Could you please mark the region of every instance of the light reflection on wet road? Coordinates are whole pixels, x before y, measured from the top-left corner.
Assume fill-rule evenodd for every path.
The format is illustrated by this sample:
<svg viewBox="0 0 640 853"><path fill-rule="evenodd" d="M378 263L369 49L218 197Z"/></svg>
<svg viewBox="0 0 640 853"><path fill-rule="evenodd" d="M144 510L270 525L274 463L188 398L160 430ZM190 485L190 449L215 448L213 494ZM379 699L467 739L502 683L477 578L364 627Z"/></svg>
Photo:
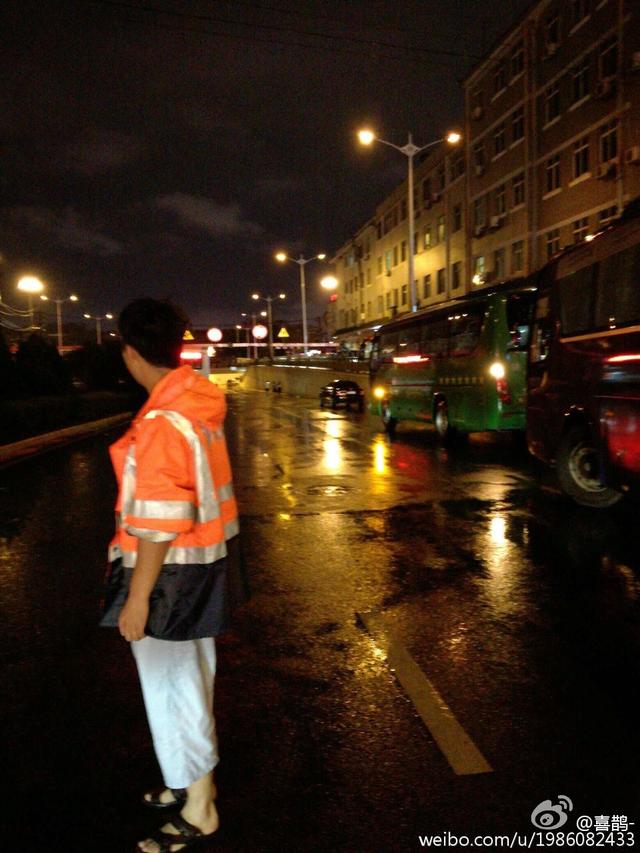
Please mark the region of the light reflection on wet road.
<svg viewBox="0 0 640 853"><path fill-rule="evenodd" d="M423 430L406 429L391 443L368 416L321 411L308 401L257 392L232 394L228 430L254 597L231 635L222 640L216 702L223 748L219 779L225 832L216 850L386 851L418 849L417 834L529 831L531 809L544 799L570 795L579 814L627 814L640 822L637 718L640 707L639 560L637 510L629 506L598 514L570 505L554 488L552 475L542 470L509 437L473 437L468 445L445 451ZM70 838L64 807L70 797L83 805L74 830L91 830L91 804L99 800L107 829L98 849L124 851L146 826L135 805L140 790L155 778L133 667L120 639L95 628L95 608L111 521L113 490L103 438L99 437L3 471L0 493L0 584L5 686L10 700L2 721L15 750L7 768L22 796L47 797L49 822L60 836ZM356 615L374 609L424 670L493 767L493 775L456 778ZM56 775L73 753L77 776L57 796Z"/></svg>

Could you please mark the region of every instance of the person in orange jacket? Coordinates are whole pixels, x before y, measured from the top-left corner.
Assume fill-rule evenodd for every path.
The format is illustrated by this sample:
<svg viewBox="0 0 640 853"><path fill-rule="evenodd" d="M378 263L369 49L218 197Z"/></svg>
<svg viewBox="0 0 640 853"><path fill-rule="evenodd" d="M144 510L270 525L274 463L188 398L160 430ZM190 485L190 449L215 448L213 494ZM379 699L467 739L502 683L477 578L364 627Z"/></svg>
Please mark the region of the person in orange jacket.
<svg viewBox="0 0 640 853"><path fill-rule="evenodd" d="M223 392L188 366L179 366L183 335L189 323L181 310L165 302L140 298L126 307L118 319L126 368L150 396L126 433L110 449L119 489L116 507L117 529L110 546L110 566L102 625L116 625L124 639L130 642L140 678L147 716L165 788L145 794L144 803L157 809L182 808L158 832L138 844L138 850L154 853L185 849L218 829L213 770L219 760L212 701L216 663L215 637L227 626L230 607L228 581L229 548L238 538L238 516L223 428L226 406Z"/></svg>

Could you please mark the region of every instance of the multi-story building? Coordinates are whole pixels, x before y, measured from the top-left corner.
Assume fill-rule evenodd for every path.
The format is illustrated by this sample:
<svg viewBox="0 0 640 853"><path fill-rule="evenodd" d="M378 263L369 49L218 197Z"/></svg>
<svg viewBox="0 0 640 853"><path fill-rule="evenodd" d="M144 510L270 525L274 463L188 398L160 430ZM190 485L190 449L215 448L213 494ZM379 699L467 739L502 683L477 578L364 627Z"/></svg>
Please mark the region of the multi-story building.
<svg viewBox="0 0 640 853"><path fill-rule="evenodd" d="M415 273L420 307L489 285L492 281L529 274L559 250L590 235L619 215L629 201L640 196L640 3L636 0L541 0L528 8L524 16L472 70L463 83L465 100L464 137L460 151L438 150L416 167L414 185L415 213ZM335 309L336 331L370 326L410 309L406 254L406 183L396 189L377 210L374 219L335 255L336 274L340 282ZM365 270L364 286L356 288L345 264L351 248L366 240L370 273Z"/></svg>

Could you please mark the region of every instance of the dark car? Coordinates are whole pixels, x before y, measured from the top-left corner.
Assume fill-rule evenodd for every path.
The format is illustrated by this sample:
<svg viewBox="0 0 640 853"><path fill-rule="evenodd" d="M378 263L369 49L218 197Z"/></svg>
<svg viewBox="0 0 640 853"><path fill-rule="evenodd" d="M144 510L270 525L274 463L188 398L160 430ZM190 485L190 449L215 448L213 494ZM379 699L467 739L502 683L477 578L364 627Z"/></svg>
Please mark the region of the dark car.
<svg viewBox="0 0 640 853"><path fill-rule="evenodd" d="M340 405L344 405L346 409L355 406L360 413L364 410L364 391L356 382L347 380L334 380L321 389L320 394L320 408L327 406L334 409Z"/></svg>

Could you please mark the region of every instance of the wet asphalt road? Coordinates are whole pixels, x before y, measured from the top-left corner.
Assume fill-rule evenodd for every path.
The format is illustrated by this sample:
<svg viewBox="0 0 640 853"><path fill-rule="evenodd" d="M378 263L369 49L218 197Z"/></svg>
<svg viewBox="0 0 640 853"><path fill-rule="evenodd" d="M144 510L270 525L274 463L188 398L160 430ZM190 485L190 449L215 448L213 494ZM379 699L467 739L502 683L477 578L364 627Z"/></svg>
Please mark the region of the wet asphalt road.
<svg viewBox="0 0 640 853"><path fill-rule="evenodd" d="M217 774L222 829L212 851L405 851L422 849L417 836L447 831L470 836L532 831L530 812L540 801L568 795L577 815L622 815L640 823L640 563L638 507L627 505L602 513L571 506L555 489L554 480L508 437L472 437L468 444L447 451L420 428L403 429L391 443L367 415L323 412L309 402L257 392L232 395L227 429L254 597L219 644L216 707L222 758ZM0 614L4 759L3 849L26 850L128 851L158 820L138 807L140 793L159 782L129 649L116 633L95 626L115 494L106 449L114 434L86 440L0 471ZM358 616L372 611L413 657L494 770L490 774L461 776L454 773Z"/></svg>

